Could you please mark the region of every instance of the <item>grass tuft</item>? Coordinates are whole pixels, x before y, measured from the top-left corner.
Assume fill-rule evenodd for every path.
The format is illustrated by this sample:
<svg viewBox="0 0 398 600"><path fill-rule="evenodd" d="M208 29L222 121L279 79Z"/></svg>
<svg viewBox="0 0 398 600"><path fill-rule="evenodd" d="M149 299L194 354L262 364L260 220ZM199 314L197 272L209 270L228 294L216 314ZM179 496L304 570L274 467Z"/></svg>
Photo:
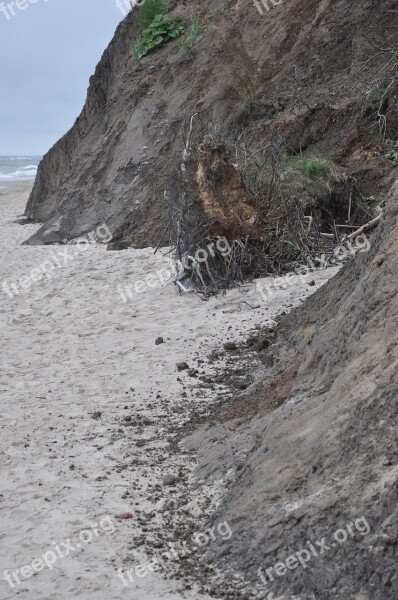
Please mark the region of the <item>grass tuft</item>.
<svg viewBox="0 0 398 600"><path fill-rule="evenodd" d="M303 155L295 155L287 157L287 164L290 169L294 171L300 171L303 175L312 180L325 175L330 170L331 164L329 160L313 155L301 156Z"/></svg>

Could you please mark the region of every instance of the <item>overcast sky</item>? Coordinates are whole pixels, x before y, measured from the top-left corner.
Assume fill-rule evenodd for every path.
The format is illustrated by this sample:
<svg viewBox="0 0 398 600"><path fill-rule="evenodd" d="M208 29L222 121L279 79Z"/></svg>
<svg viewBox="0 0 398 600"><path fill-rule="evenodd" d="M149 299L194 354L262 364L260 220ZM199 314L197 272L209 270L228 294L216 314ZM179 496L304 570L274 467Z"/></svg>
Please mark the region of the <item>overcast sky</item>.
<svg viewBox="0 0 398 600"><path fill-rule="evenodd" d="M0 155L31 154L44 154L71 126L83 107L90 76L112 37L117 24L123 17L114 0L34 0L18 0L20 6L28 5L24 11L14 8L15 16L7 9L9 20L0 10ZM9 4L11 0L0 1L0 8Z"/></svg>

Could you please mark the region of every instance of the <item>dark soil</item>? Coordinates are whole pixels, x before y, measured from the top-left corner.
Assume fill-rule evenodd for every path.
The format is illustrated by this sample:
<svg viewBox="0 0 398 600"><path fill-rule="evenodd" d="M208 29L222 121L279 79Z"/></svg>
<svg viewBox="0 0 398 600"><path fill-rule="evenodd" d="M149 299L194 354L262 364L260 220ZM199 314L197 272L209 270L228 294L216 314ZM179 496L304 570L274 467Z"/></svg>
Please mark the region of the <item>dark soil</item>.
<svg viewBox="0 0 398 600"><path fill-rule="evenodd" d="M279 598L321 599L392 600L398 597L398 526L397 357L397 312L398 188L395 184L388 198L385 219L371 239L371 249L360 256L283 321L261 350L264 372L251 387L218 407L202 427L186 440L188 447L197 447L200 459L197 475L204 480L220 478L229 469L234 468L235 477L213 522L227 520L234 533L230 541L211 549L211 558L233 580L237 573L242 574L247 585L236 591L236 598L264 597L271 591ZM260 566L264 571L323 537L330 549L306 565L277 576L264 587L258 573ZM364 518L370 529L365 535L358 532L343 543L330 544L336 531ZM220 444L231 452L216 452Z"/></svg>
<svg viewBox="0 0 398 600"><path fill-rule="evenodd" d="M192 114L196 114L191 139L192 152L186 185L193 212L198 190L195 180L198 147L206 134L217 133L233 150L243 147L252 161L272 142L296 152L309 151L332 158L350 176L356 178L358 194L375 197L379 202L392 182L393 173L384 156L387 146L380 137L377 109L387 78L393 76L387 66L392 57L398 20L397 0L367 0L354 5L349 0L289 0L261 16L251 2L224 0L200 0L194 6L206 30L195 46L193 60L183 59L177 41L147 55L138 65L133 55L133 42L139 33L134 10L121 24L91 79L86 105L74 126L44 157L26 211L28 219L45 223L29 243L57 243L82 235L105 222L113 234L111 249L166 244L175 239L176 212L182 187L180 164ZM393 85L381 109L387 116L386 138L398 139L397 100L396 90ZM347 215L348 195L343 200L332 196L324 217L327 222ZM190 21L193 7L182 2L172 2L174 11Z"/></svg>

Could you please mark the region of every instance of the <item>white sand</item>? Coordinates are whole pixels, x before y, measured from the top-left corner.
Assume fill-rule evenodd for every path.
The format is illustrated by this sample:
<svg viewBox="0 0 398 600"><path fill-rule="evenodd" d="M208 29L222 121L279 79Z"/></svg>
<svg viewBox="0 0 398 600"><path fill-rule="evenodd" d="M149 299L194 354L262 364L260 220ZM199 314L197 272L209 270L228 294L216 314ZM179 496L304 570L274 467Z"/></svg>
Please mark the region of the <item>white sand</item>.
<svg viewBox="0 0 398 600"><path fill-rule="evenodd" d="M162 482L163 473L176 472L180 464L192 469L192 459L169 452L165 425L181 426L191 402L212 401L214 391L199 399L187 389L187 398L181 398L182 386L177 377L187 383L196 381L176 372L176 362L186 361L193 367L193 354L206 355L213 349L221 348L225 341L243 339L256 323L264 324L314 291L332 274L331 270L311 276L318 282L314 288L303 284L276 294L268 303L260 299L252 284L205 302L193 295L179 296L174 286L150 290L123 304L116 286L133 282L162 265L162 257L149 249L107 252L104 247L92 246L69 263L55 270L53 278L40 281L11 298L0 288L1 368L1 485L0 508L4 525L1 532L0 599L17 597L26 600L112 600L122 598L141 600L196 598L194 591L184 596L177 592L178 583L164 579L161 573L150 573L125 589L116 571L146 560L142 550L135 548L134 536L143 532L136 518L121 521L114 518L119 512L140 509L149 513L149 529L163 526L162 516L156 511L157 498L172 494L169 490L153 492L151 486ZM0 190L1 283L17 281L63 247L25 247L19 244L37 229L37 225L20 225L13 222L23 211L30 186L21 182ZM80 531L110 514L115 527L113 532L104 532L68 557L59 558L51 570L46 568L12 588L3 579L3 570L16 571L69 538L75 544ZM145 415L154 422L137 433L137 428L122 425L123 415ZM89 414L101 410L101 419L95 421ZM137 439L149 440L143 448L136 445ZM166 343L157 345L153 342L161 335Z"/></svg>

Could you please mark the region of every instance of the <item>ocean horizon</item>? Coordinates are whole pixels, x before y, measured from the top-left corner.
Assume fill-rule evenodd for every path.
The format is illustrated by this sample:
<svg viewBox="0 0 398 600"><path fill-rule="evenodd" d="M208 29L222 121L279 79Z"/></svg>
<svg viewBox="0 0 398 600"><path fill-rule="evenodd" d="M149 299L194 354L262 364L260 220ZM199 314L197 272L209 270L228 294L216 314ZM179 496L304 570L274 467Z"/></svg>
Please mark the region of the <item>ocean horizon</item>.
<svg viewBox="0 0 398 600"><path fill-rule="evenodd" d="M2 182L24 180L32 180L36 177L38 165L42 157L41 155L11 155L7 156L0 156L0 183Z"/></svg>

